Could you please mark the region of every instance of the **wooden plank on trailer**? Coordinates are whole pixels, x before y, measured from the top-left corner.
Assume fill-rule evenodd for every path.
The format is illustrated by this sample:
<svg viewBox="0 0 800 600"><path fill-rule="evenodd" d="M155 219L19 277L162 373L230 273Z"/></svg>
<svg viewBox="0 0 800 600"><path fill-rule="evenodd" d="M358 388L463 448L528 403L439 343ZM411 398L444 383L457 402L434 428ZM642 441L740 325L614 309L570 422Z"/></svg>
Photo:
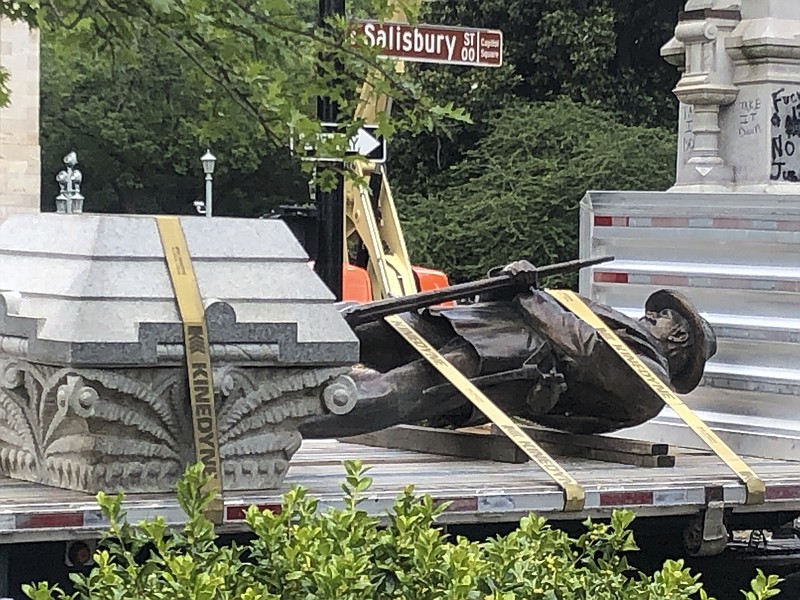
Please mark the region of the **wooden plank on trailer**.
<svg viewBox="0 0 800 600"><path fill-rule="evenodd" d="M554 444L538 440L542 445L552 453L559 456L566 456L604 462L616 463L646 468L671 468L675 466L675 456L665 455L639 454L567 444Z"/></svg>
<svg viewBox="0 0 800 600"><path fill-rule="evenodd" d="M377 447L408 450L417 452L518 464L526 463L530 459L520 448L504 435L484 434L464 431L439 429L418 426L398 425L384 430L341 439L342 442Z"/></svg>
<svg viewBox="0 0 800 600"><path fill-rule="evenodd" d="M516 445L504 435L485 432L457 430L448 430L406 425L400 425L380 431L341 439L342 442L376 447L406 450L417 452L518 464L527 462L528 458ZM547 451L555 455L623 464L647 468L666 468L675 466L675 457L671 456L623 452L600 448L585 447L578 444L565 444L544 440L538 440Z"/></svg>
<svg viewBox="0 0 800 600"><path fill-rule="evenodd" d="M606 451L655 456L665 456L669 454L669 444L647 442L638 440L597 435L574 434L532 426L522 426L521 428L534 440L544 443L556 444L560 446L577 446ZM493 426L492 433L499 433Z"/></svg>

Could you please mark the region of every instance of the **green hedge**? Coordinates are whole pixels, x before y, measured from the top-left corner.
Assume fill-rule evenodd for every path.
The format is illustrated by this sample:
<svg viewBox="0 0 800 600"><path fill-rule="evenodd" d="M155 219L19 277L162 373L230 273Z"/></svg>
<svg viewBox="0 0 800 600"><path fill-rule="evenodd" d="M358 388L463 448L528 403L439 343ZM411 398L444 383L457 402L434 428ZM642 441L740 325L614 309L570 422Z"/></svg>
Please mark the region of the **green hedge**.
<svg viewBox="0 0 800 600"><path fill-rule="evenodd" d="M171 532L161 518L134 526L127 523L121 510L122 496L99 495L99 502L111 525L108 536L95 556L96 566L88 576L73 575L77 591L71 598L101 600L159 599L170 600L374 600L393 599L416 600L562 600L681 600L708 597L698 579L679 561L667 561L660 570L649 576L631 569L624 554L637 548L628 527L634 516L628 511L614 512L609 525L586 521L584 533L575 539L549 526L543 518L527 516L513 533L480 542L449 538L434 523L444 509L427 496L417 496L409 486L396 501L385 527L359 507L372 482L357 462L345 464L344 508L318 511L318 502L300 487L285 494L281 512L250 508L245 516L255 538L247 545L218 546L214 527L202 514L213 495L202 492L204 481L200 466L191 467L177 486L178 499L189 520L182 530ZM746 600L760 600L776 595L778 578L758 573ZM69 597L57 588L43 583L23 589L34 600Z"/></svg>
<svg viewBox="0 0 800 600"><path fill-rule="evenodd" d="M588 190L665 190L674 183L676 137L672 131L621 124L613 113L563 99L545 103L516 103L496 111L488 120L486 133L458 164L427 185L428 193L407 189L397 190L399 211L404 221L404 230L414 263L445 270L455 282L485 276L489 268L523 258L540 265L577 258L578 252L579 203Z"/></svg>

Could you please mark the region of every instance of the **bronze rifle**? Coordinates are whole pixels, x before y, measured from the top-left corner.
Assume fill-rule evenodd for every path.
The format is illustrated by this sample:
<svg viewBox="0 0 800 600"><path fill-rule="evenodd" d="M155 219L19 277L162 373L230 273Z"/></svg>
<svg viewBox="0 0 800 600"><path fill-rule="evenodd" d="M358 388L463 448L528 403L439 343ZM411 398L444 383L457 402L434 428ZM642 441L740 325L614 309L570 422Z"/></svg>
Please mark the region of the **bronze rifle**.
<svg viewBox="0 0 800 600"><path fill-rule="evenodd" d="M417 310L442 303L467 299L482 294L518 285L521 277L502 272L498 275L477 281L458 284L439 289L396 298L390 298L348 307L342 314L351 327L378 320L387 316ZM593 266L615 260L613 255L595 258L581 259L539 267L533 274L538 279L543 277L573 272L585 267Z"/></svg>

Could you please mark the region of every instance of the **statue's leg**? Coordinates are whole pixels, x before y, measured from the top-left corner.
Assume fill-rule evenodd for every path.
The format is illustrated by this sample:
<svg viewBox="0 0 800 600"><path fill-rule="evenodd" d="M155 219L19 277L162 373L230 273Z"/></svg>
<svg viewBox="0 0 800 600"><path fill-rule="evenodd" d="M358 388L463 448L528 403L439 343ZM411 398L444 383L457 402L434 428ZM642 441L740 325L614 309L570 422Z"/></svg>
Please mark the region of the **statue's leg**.
<svg viewBox="0 0 800 600"><path fill-rule="evenodd" d="M370 368L385 372L419 359L419 353L409 344L387 323L383 319L357 326L354 330L360 342L360 359L363 364ZM414 313L407 313L402 315L404 320L432 345L437 348L441 348L457 337L453 329L445 318Z"/></svg>
<svg viewBox="0 0 800 600"><path fill-rule="evenodd" d="M334 438L376 431L398 424L413 423L432 418L452 411L468 403L467 399L457 393L447 398L423 396L424 389L443 383L445 379L425 360L420 358L384 373L361 367L354 367L350 374L357 386L359 397L356 407L346 415L327 415L306 420L300 426L300 431L304 438ZM445 358L468 377L477 377L479 369L479 358L474 349L465 341L458 338L441 350Z"/></svg>

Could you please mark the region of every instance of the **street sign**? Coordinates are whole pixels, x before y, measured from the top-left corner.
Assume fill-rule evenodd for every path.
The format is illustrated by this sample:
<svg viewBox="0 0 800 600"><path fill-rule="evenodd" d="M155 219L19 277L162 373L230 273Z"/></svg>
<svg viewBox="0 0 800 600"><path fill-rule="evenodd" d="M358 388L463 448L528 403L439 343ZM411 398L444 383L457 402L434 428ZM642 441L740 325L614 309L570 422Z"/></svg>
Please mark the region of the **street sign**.
<svg viewBox="0 0 800 600"><path fill-rule="evenodd" d="M361 126L356 134L350 141L349 152L360 155L373 162L380 163L384 163L386 160L387 151L385 138L377 134L378 126L368 125Z"/></svg>
<svg viewBox="0 0 800 600"><path fill-rule="evenodd" d="M502 65L503 57L503 35L501 31L495 30L425 25L412 26L407 24L371 21L355 21L355 33L362 34L369 46L379 48L381 56L396 58L405 61L483 67L498 67Z"/></svg>
<svg viewBox="0 0 800 600"><path fill-rule="evenodd" d="M387 145L384 137L377 134L378 125L363 125L349 141L347 153L356 154L375 163L385 163L387 159ZM305 150L309 153L305 160L321 162L337 162L335 158L311 154L312 147L307 145ZM322 122L322 136L336 132L340 126L335 123L328 123ZM293 140L289 147L294 148Z"/></svg>

